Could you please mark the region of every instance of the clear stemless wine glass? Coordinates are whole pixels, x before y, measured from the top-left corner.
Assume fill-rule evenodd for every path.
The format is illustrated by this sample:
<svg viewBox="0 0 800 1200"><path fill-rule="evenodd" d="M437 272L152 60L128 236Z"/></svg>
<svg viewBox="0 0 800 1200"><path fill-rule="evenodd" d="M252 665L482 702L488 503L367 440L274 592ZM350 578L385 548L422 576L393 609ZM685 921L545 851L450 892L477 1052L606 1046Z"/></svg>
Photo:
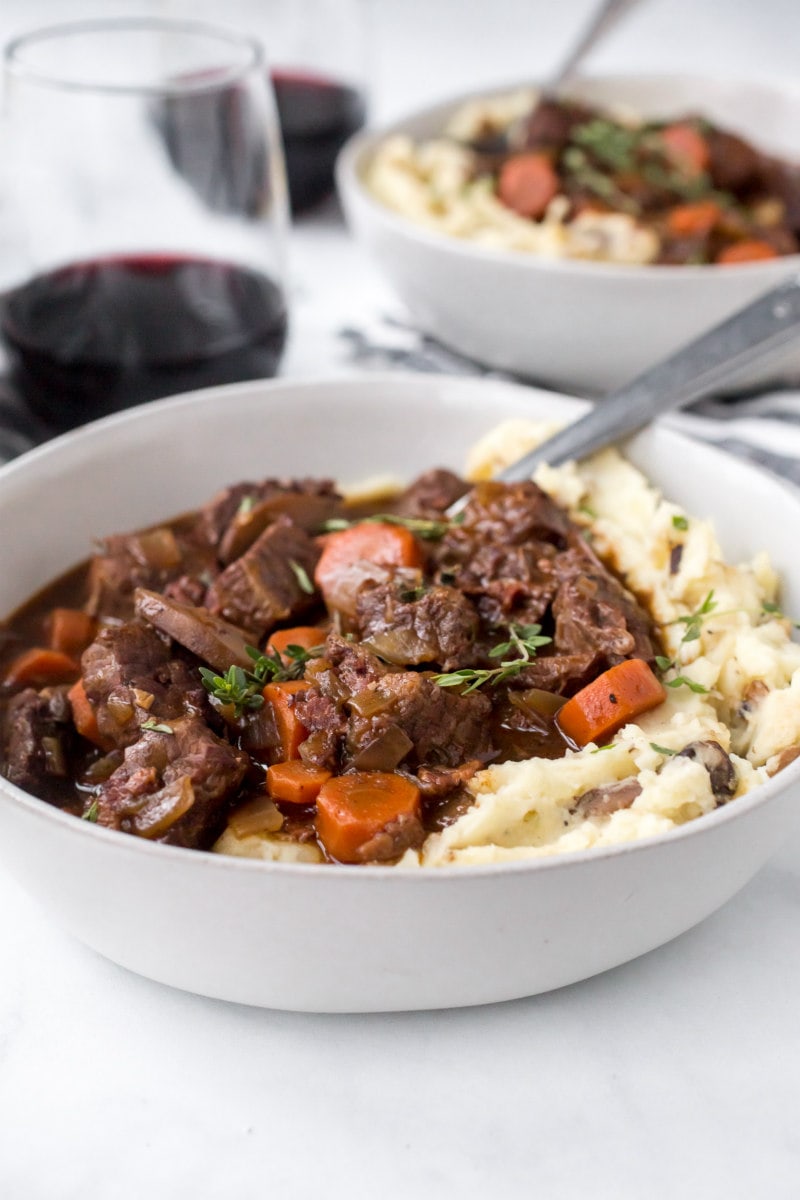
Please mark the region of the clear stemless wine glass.
<svg viewBox="0 0 800 1200"><path fill-rule="evenodd" d="M205 386L272 375L278 366L287 331L283 259L288 218L285 173L273 97L260 43L236 32L200 23L150 18L120 18L74 23L36 31L10 42L5 57L8 198L19 254L16 276L1 299L0 326L14 385L49 430L60 431L135 403Z"/></svg>

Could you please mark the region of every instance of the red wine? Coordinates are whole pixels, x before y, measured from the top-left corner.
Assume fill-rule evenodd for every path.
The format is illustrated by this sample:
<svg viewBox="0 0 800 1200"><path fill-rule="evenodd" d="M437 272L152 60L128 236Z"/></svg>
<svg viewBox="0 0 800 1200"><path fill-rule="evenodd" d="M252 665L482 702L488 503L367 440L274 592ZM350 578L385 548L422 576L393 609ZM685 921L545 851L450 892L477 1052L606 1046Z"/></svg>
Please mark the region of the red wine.
<svg viewBox="0 0 800 1200"><path fill-rule="evenodd" d="M279 70L271 73L285 150L290 199L293 211L297 213L320 201L332 191L336 156L348 137L363 125L365 118L365 105L362 97L356 89L335 81L311 75Z"/></svg>
<svg viewBox="0 0 800 1200"><path fill-rule="evenodd" d="M11 378L33 412L58 432L137 403L206 386L274 375L284 346L287 324L283 293L271 279L253 271L219 261L152 255L110 258L78 263L38 276L5 297L0 326L10 362Z"/></svg>

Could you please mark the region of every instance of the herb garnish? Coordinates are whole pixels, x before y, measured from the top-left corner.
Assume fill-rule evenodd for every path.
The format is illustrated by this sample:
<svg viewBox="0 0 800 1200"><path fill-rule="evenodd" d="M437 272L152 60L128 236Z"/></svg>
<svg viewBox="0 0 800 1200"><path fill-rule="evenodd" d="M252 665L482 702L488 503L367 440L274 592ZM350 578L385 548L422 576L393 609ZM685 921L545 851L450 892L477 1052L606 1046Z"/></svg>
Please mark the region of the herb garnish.
<svg viewBox="0 0 800 1200"><path fill-rule="evenodd" d="M289 559L289 565L293 572L302 591L310 595L314 593L315 589L314 585L304 567L294 559Z"/></svg>
<svg viewBox="0 0 800 1200"><path fill-rule="evenodd" d="M152 719L142 723L141 729L145 730L170 734L174 734L174 731L170 725L156 722L154 719Z"/></svg>
<svg viewBox="0 0 800 1200"><path fill-rule="evenodd" d="M91 803L87 809L82 815L82 819L92 823L97 823L99 813L98 802L95 798Z"/></svg>
<svg viewBox="0 0 800 1200"><path fill-rule="evenodd" d="M537 653L539 647L551 643L551 637L541 635L541 626L537 624L529 625L509 624L509 640L494 647L489 653L493 659L517 650L520 656L513 659L504 659L497 668L482 669L464 668L451 672L433 676L433 681L442 687L456 687L466 684L462 694L466 695L487 683L494 687L518 675Z"/></svg>
<svg viewBox="0 0 800 1200"><path fill-rule="evenodd" d="M638 130L631 129L602 118L595 118L574 128L571 137L572 142L590 151L596 159L616 170L624 171L633 169L635 165L635 157L640 135Z"/></svg>
<svg viewBox="0 0 800 1200"><path fill-rule="evenodd" d="M338 532L360 524L387 524L404 527L424 540L440 540L452 526L461 525L465 519L462 511L447 520L440 520L392 514L375 514L367 517L351 520L344 518L332 518L324 522L320 532Z"/></svg>
<svg viewBox="0 0 800 1200"><path fill-rule="evenodd" d="M683 531L687 530L689 526L689 522L686 516L679 514L674 514L672 517L672 524L673 528Z"/></svg>
<svg viewBox="0 0 800 1200"><path fill-rule="evenodd" d="M769 616L782 620L787 620L795 628L800 628L800 623L787 616L778 604L773 602L765 601L761 605L762 611L762 615Z"/></svg>
<svg viewBox="0 0 800 1200"><path fill-rule="evenodd" d="M233 706L235 717L240 717L246 709L254 710L263 707L264 697L260 694L258 681L242 668L233 664L222 676L207 668L201 666L200 673L203 684L212 696L224 706Z"/></svg>
<svg viewBox="0 0 800 1200"><path fill-rule="evenodd" d="M714 594L713 588L707 595L702 603L694 612L682 616L675 619L671 624L684 624L685 630L678 649L686 644L699 639L701 635L701 627L704 620L717 606L713 598ZM710 690L698 682L678 672L674 678L663 681L665 687L674 688L685 686L695 693L706 694ZM656 656L655 661L659 669L663 672L673 669L679 672L679 665L677 657Z"/></svg>
<svg viewBox="0 0 800 1200"><path fill-rule="evenodd" d="M656 752L665 756L675 756L678 752L674 750L650 741L649 746Z"/></svg>
<svg viewBox="0 0 800 1200"><path fill-rule="evenodd" d="M250 645L245 647L247 654L254 661L250 671L233 664L223 676L207 668L200 668L202 682L211 695L222 705L233 705L235 717L240 717L245 710L257 710L263 706L264 700L261 691L265 684L271 682L284 682L302 679L307 661L321 656L324 650L323 645L309 649L290 643L280 654L276 651L264 652Z"/></svg>

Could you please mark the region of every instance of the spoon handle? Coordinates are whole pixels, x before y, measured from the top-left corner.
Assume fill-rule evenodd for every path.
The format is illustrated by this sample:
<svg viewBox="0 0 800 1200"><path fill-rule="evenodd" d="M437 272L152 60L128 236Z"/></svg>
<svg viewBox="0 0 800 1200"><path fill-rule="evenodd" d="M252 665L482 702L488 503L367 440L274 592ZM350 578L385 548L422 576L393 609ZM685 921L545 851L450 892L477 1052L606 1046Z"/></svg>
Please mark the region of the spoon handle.
<svg viewBox="0 0 800 1200"><path fill-rule="evenodd" d="M527 480L541 463L558 466L569 459L579 459L616 441L648 424L660 415L688 404L732 381L744 370L793 340L800 332L800 274L785 281L619 390L598 401L585 416L570 424L499 474L498 478L507 481Z"/></svg>
<svg viewBox="0 0 800 1200"><path fill-rule="evenodd" d="M554 94L571 82L583 61L599 41L608 34L615 24L642 0L604 0L591 15L587 25L582 29L578 38L570 47L568 54L559 64L556 70L545 83L544 90L546 94Z"/></svg>

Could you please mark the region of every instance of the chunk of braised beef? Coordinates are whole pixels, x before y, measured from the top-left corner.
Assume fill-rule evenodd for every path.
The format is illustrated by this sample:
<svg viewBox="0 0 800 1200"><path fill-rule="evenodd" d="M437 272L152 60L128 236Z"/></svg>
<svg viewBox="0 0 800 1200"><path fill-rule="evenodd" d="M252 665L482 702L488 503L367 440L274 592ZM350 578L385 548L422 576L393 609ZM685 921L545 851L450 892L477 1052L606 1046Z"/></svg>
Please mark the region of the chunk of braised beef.
<svg viewBox="0 0 800 1200"><path fill-rule="evenodd" d="M492 542L476 543L473 555L465 565L457 569L447 562L439 573L439 579L453 579L456 585L475 605L482 621L490 628L506 626L511 622L529 624L541 622L558 588L552 572L552 563L555 553L551 547L539 544L518 546Z"/></svg>
<svg viewBox="0 0 800 1200"><path fill-rule="evenodd" d="M396 578L387 583L366 583L358 592L356 604L356 622L361 638L368 642L383 658L396 665L436 664L448 671L464 665L470 661L479 626L478 612L464 594L454 588L440 585L424 586L420 580L416 587L410 586L407 580Z"/></svg>
<svg viewBox="0 0 800 1200"><path fill-rule="evenodd" d="M364 752L396 730L409 748L390 768L401 764L414 771L419 765L456 767L471 759L489 757L492 751L487 719L492 707L489 700L478 692L465 696L437 685L429 674L392 669L383 664L367 646L330 635L325 657L310 666L306 673L309 690L298 695L294 704L297 716L310 735L299 751L304 759L336 770L354 765ZM395 738L391 751L393 755L399 738Z"/></svg>
<svg viewBox="0 0 800 1200"><path fill-rule="evenodd" d="M550 149L555 150L562 150L570 140L575 127L591 119L595 115L591 109L576 103L565 103L543 97L536 102L526 124L522 148L528 150Z"/></svg>
<svg viewBox="0 0 800 1200"><path fill-rule="evenodd" d="M514 689L538 688L558 695L571 696L594 679L600 672L598 665L598 654L591 652L573 654L565 653L552 653L552 647L546 647L517 675L509 681L509 686Z"/></svg>
<svg viewBox="0 0 800 1200"><path fill-rule="evenodd" d="M205 714L209 712L207 695L196 668L182 658L176 658L168 645L153 628L136 620L121 625L104 627L82 656L82 677L87 697L94 709L100 736L109 747L124 747L138 739L141 725L147 722L171 719L187 714Z"/></svg>
<svg viewBox="0 0 800 1200"><path fill-rule="evenodd" d="M708 170L714 185L718 188L737 193L759 179L764 167L764 157L752 146L738 135L712 126L707 132L705 138L709 154L709 163Z"/></svg>
<svg viewBox="0 0 800 1200"><path fill-rule="evenodd" d="M310 609L317 600L312 583L310 592L303 583L311 580L321 551L311 537L286 517L282 515L258 537L248 551L222 571L208 590L206 602L211 612L252 634L253 638L259 640L279 622L294 619Z"/></svg>
<svg viewBox="0 0 800 1200"><path fill-rule="evenodd" d="M476 542L504 542L515 546L541 541L562 549L566 545L569 533L573 526L567 514L533 481L506 483L490 481L476 484L464 509L463 521L451 527L445 535L443 547L444 557L452 557L455 562L464 561L472 555Z"/></svg>
<svg viewBox="0 0 800 1200"><path fill-rule="evenodd" d="M554 622L553 649L556 654L583 655L595 654L602 670L627 658L636 657L652 663L656 654L652 621L633 595L581 544L559 557L554 569L559 585L552 607Z"/></svg>
<svg viewBox="0 0 800 1200"><path fill-rule="evenodd" d="M26 688L11 699L6 710L2 737L3 747L4 773L9 781L26 790L50 798L50 785L55 781L68 779L69 775L69 758L75 739L66 685L38 690Z"/></svg>
<svg viewBox="0 0 800 1200"><path fill-rule="evenodd" d="M509 622L536 623L545 612L555 593L557 583L552 574L551 563L557 552L566 547L575 528L566 514L533 482L506 484L490 482L477 485L464 511L462 523L450 527L434 551L438 566L438 578L465 592L475 603L482 619L489 625L503 625Z"/></svg>
<svg viewBox="0 0 800 1200"><path fill-rule="evenodd" d="M246 525L246 518L268 500L275 500L282 496L299 496L316 497L326 502L325 511L331 510L330 516L341 501L332 480L301 479L292 480L266 479L258 482L244 481L221 490L201 509L200 522L207 542L214 547L220 547L233 539L237 524ZM261 533L266 526L266 521L257 532ZM223 558L226 563L232 558ZM270 519L275 520L276 512Z"/></svg>
<svg viewBox="0 0 800 1200"><path fill-rule="evenodd" d="M439 767L421 766L413 773L408 775L419 788L424 800L439 800L464 787L479 769L486 764L479 759L472 759L456 767Z"/></svg>
<svg viewBox="0 0 800 1200"><path fill-rule="evenodd" d="M89 573L89 595L86 607L90 615L127 620L133 614L133 593L138 586L162 591L171 583L181 578L210 578L210 573L216 569L214 556L209 548L192 530L182 533L178 530L165 526L160 528L133 533L116 535L103 539L99 552L92 558Z"/></svg>
<svg viewBox="0 0 800 1200"><path fill-rule="evenodd" d="M453 503L467 493L470 485L455 473L443 468L435 468L426 472L415 480L398 498L394 506L396 512L405 515L426 518L439 516Z"/></svg>
<svg viewBox="0 0 800 1200"><path fill-rule="evenodd" d="M409 849L419 849L425 838L425 830L420 818L412 814L404 813L385 826L359 848L358 855L359 862L390 862L398 859Z"/></svg>
<svg viewBox="0 0 800 1200"><path fill-rule="evenodd" d="M170 844L194 848L205 848L212 844L224 826L229 808L244 779L250 761L244 753L220 738L199 717L184 717L170 722L171 732L145 729L137 741L126 749L123 761L97 793L98 824Z"/></svg>
<svg viewBox="0 0 800 1200"><path fill-rule="evenodd" d="M477 691L466 696L439 686L427 674L405 671L386 675L379 685L371 685L387 703L387 708L373 716L363 716L357 712L350 713L343 750L344 761L349 763L388 726L397 726L412 743L412 749L402 762L412 768L421 765L455 767L469 759L489 756L491 752L491 740L487 719L492 707L488 698Z"/></svg>

